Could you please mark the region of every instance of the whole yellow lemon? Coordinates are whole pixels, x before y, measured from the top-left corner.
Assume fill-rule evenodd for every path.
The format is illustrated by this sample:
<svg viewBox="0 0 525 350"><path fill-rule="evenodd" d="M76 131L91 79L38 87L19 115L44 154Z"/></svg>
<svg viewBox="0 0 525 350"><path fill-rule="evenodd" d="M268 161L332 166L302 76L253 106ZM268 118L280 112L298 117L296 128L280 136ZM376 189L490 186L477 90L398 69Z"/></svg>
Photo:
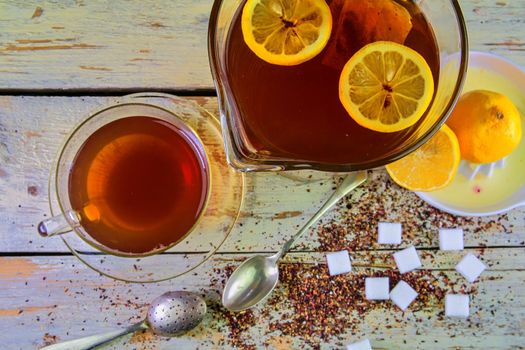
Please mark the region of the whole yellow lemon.
<svg viewBox="0 0 525 350"><path fill-rule="evenodd" d="M458 139L462 158L474 163L490 163L509 155L520 143L522 135L522 125L519 111L509 98L499 93L485 90L476 90L464 94L460 99L448 120L447 124L454 132Z"/></svg>

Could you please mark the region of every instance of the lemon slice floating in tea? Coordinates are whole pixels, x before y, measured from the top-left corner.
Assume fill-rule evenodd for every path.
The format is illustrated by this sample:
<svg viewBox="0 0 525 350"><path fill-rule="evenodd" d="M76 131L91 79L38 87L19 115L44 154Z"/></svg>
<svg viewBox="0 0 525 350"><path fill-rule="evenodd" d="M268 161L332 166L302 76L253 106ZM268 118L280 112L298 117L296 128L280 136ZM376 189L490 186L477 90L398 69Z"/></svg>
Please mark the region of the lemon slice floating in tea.
<svg viewBox="0 0 525 350"><path fill-rule="evenodd" d="M454 178L461 158L458 139L452 130L444 124L441 128L430 140L415 151L407 156L386 166L386 170L394 181L401 186L410 190L419 191L433 191L444 187L450 183Z"/></svg>
<svg viewBox="0 0 525 350"><path fill-rule="evenodd" d="M300 64L311 59L321 52L328 42L332 27L332 17L329 7L324 0L248 0L244 6L241 21L244 40L249 48L260 58L268 63L287 66Z"/></svg>
<svg viewBox="0 0 525 350"><path fill-rule="evenodd" d="M432 73L424 58L417 52L409 47L388 41L378 41L365 46L355 53L346 64L341 72L339 84L339 97L342 104L353 119L363 127L380 132L395 132L411 126L417 122L425 112L431 102L434 90L434 85Z"/></svg>

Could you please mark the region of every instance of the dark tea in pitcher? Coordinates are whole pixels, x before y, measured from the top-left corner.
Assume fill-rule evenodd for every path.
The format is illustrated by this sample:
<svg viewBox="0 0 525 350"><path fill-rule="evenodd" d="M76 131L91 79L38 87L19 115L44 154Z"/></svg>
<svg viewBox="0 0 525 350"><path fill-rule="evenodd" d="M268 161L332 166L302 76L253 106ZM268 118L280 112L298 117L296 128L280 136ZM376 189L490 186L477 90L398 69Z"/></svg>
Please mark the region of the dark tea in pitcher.
<svg viewBox="0 0 525 350"><path fill-rule="evenodd" d="M142 116L132 116L113 121L103 126L90 135L78 152L72 164L69 179L69 195L72 208L80 215L82 225L91 237L105 247L113 251L136 255L147 254L172 245L184 238L196 223L204 210L209 190L209 169L207 159L199 140L191 131L157 118Z"/></svg>
<svg viewBox="0 0 525 350"><path fill-rule="evenodd" d="M309 6L318 6L319 0L260 0L250 9L252 17L246 19L244 8L255 2L250 0L242 3L236 13L227 39L225 67L233 103L238 111L239 119L236 124L245 141L243 153L258 155L277 160L294 160L327 164L357 164L384 158L385 154L395 153L412 137L425 117L423 108L422 116L415 124L393 132L379 132L363 126L350 116L340 99L339 83L344 66L360 49L374 42L391 42L403 45L418 53L426 63L434 87L438 84L440 62L438 48L432 28L414 1L406 0L328 0L322 4L328 7L331 14L331 32L323 49L314 56L291 65L276 56L274 64L260 57L253 48L259 45L269 52L293 53L294 47L300 47L303 41L322 34L322 28L317 26L321 21L318 12L310 11ZM242 33L247 30L252 30L253 42L248 41ZM382 103L385 108L393 102L387 96ZM429 97L427 107L433 99L433 89ZM267 26L264 21L277 24ZM406 85L419 86L409 81ZM410 95L406 100L412 102ZM411 113L405 109L402 113ZM255 29L249 27L260 25ZM386 90L392 88L385 85Z"/></svg>

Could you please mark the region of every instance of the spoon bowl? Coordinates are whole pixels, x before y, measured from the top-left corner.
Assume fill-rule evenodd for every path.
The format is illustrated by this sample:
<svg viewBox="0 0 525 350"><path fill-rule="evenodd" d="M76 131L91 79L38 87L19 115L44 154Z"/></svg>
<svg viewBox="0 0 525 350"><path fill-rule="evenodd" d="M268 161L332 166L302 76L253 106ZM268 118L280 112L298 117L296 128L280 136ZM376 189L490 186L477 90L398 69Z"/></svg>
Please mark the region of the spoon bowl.
<svg viewBox="0 0 525 350"><path fill-rule="evenodd" d="M234 272L230 277L224 289L222 297L222 302L225 307L231 311L240 311L252 307L266 298L278 283L279 273L275 257L276 256L268 257L257 255L244 261Z"/></svg>

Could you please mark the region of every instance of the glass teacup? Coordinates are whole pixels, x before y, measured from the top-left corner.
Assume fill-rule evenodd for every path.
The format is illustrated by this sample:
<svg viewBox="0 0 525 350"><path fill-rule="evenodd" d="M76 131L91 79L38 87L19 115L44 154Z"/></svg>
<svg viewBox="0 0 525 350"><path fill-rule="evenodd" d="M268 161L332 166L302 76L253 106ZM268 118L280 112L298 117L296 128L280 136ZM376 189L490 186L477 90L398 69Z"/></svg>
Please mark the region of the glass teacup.
<svg viewBox="0 0 525 350"><path fill-rule="evenodd" d="M145 92L110 99L106 107L95 110L83 119L67 139L66 144L71 144L68 157L64 154L66 145L61 146L59 157L51 170L48 191L50 212L53 217L43 222L47 227L39 228L47 233L59 234L56 239L63 242L68 251L88 267L101 274L111 278L131 282L150 283L172 279L192 271L210 258L220 248L235 226L244 199L244 176L227 165L220 125L215 116L190 99L162 93ZM176 237L164 247L158 247L142 254L114 249L96 239L83 229L82 218L78 216L78 210L71 205L68 188L70 162L78 152L78 146L96 130L112 121L140 115L152 117L164 127L179 127L181 132L185 132L188 140L192 140L196 150L192 151L203 158L196 163L204 167L207 163L208 184L207 191L201 198L204 200L202 212L189 219L195 225ZM97 207L86 206L91 219L97 219ZM146 236L150 229L142 229ZM97 119L102 116L104 120Z"/></svg>
<svg viewBox="0 0 525 350"><path fill-rule="evenodd" d="M210 196L211 178L209 161L203 144L195 132L176 115L161 107L139 103L124 103L108 107L94 114L81 123L69 137L60 152L50 190L54 190L60 209L59 214L38 224L39 233L46 237L73 231L88 244L100 251L119 256L145 256L163 252L186 238L198 224L206 208Z"/></svg>

